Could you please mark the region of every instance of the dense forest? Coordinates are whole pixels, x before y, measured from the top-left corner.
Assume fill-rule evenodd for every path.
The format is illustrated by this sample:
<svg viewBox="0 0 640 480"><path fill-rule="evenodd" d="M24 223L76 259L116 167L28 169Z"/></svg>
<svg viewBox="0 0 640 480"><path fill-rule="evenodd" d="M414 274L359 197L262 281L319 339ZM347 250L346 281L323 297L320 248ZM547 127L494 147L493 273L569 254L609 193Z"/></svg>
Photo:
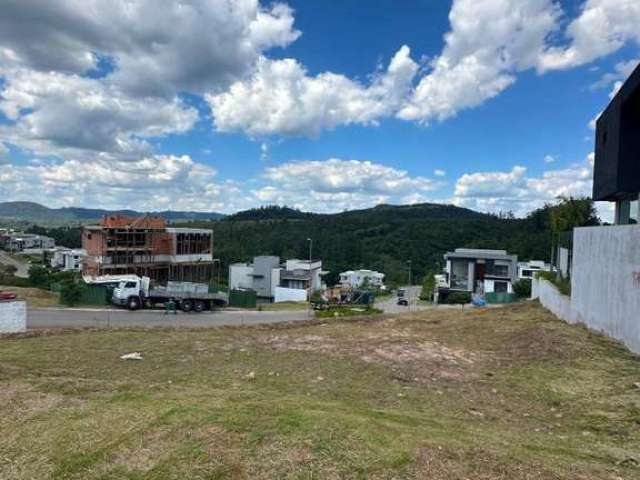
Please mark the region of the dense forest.
<svg viewBox="0 0 640 480"><path fill-rule="evenodd" d="M240 212L218 220L172 223L172 226L184 226L210 228L214 230L214 257L219 258L225 271L230 263L250 260L253 255L268 254L277 255L283 258L309 258L309 237L313 240L313 257L322 259L324 269L331 272L327 279L329 283L335 282L339 272L349 269L368 268L384 272L390 284L406 282L409 274L408 261L411 260L412 277L417 283L427 271L441 270L444 252L460 247L505 249L518 255L521 260L550 260L552 232L570 230L572 226L598 223L591 200L581 199L566 199L558 205L549 205L534 211L524 218L515 218L511 215L486 214L451 205L425 204L402 206L381 205L373 208L333 214L315 214L284 207L264 207ZM36 226L29 228L30 232L52 236L57 244L72 247L80 247L80 229L76 227L45 228Z"/></svg>
<svg viewBox="0 0 640 480"><path fill-rule="evenodd" d="M309 238L313 239L313 257L322 259L324 269L331 272L328 281L335 281L340 271L357 268L368 268L385 272L389 283L406 283L409 273L407 260L411 260L413 279L418 281L427 270L441 269L445 251L461 247L506 249L524 259L549 259L551 247L550 206L535 211L523 219L517 219L510 215L500 216L481 213L450 205L421 204L408 206L381 205L370 209L333 214L311 214L283 207L266 207L242 212L214 222L192 222L182 225L214 228L215 256L220 258L224 268L231 262L249 260L253 255L264 254L278 255L283 258L307 258L309 254Z"/></svg>

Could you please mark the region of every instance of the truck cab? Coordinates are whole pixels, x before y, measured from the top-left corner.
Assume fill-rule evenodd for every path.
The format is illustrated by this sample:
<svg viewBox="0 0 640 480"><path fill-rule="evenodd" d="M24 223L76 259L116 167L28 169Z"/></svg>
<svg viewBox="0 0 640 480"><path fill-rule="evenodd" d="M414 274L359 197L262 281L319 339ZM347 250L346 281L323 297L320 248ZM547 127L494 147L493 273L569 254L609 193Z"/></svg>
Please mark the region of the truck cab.
<svg viewBox="0 0 640 480"><path fill-rule="evenodd" d="M131 310L136 310L144 305L145 298L148 298L150 279L147 277L135 277L131 277L121 279L117 287L113 290L112 301L116 305L128 307Z"/></svg>

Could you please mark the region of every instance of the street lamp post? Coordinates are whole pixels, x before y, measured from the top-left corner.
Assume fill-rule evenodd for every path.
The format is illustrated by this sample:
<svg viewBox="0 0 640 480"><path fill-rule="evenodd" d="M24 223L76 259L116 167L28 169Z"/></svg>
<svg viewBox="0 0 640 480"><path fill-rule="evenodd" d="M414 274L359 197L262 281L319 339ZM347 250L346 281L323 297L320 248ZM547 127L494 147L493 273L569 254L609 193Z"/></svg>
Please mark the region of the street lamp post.
<svg viewBox="0 0 640 480"><path fill-rule="evenodd" d="M312 238L306 238L309 243L309 279L308 302L309 302L308 309L308 317L310 317L311 309L311 300L313 287L312 276L312 252L313 242Z"/></svg>
<svg viewBox="0 0 640 480"><path fill-rule="evenodd" d="M412 275L412 262L409 258L409 260L407 260L408 268L408 278L407 299L407 305L410 311L411 309L411 303L412 299L411 297Z"/></svg>

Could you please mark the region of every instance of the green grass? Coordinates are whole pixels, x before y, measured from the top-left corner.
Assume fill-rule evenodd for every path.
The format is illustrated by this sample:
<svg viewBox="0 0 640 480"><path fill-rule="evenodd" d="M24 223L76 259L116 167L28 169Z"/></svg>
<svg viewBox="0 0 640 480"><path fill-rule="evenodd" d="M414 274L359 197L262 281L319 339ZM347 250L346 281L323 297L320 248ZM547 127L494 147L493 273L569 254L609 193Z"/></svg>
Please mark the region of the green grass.
<svg viewBox="0 0 640 480"><path fill-rule="evenodd" d="M18 297L20 299L26 300L28 306L37 308L52 307L59 307L59 294L42 289L33 287L4 286L0 284L0 291L10 292L15 293Z"/></svg>
<svg viewBox="0 0 640 480"><path fill-rule="evenodd" d="M326 318L347 317L379 315L384 312L380 309L364 305L353 305L351 306L346 306L334 307L327 310L318 310L315 314L316 318Z"/></svg>
<svg viewBox="0 0 640 480"><path fill-rule="evenodd" d="M305 310L309 308L309 302L292 302L282 302L258 305L258 309L264 311L290 311Z"/></svg>
<svg viewBox="0 0 640 480"><path fill-rule="evenodd" d="M391 318L328 320L324 324L204 330L128 330L59 332L0 338L0 479L79 479L352 478L373 479L632 479L640 476L640 391L633 386L640 376L640 361L619 345L580 327L563 324L532 302L496 309L432 310ZM143 361L122 361L120 354L136 350L143 351Z"/></svg>

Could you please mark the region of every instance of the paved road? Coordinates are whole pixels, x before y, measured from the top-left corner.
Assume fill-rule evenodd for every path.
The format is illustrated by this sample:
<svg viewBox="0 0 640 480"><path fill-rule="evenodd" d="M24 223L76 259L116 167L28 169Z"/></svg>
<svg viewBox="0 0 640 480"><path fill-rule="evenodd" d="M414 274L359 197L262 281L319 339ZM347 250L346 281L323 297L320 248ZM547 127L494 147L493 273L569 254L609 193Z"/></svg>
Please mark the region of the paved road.
<svg viewBox="0 0 640 480"><path fill-rule="evenodd" d="M140 311L132 312L125 310L114 309L110 310L90 309L41 309L29 308L27 316L27 329L56 328L91 327L107 328L114 327L188 327L197 328L221 326L233 326L267 324L294 321L309 320L307 311L226 311L195 313L182 313L164 315L164 311Z"/></svg>
<svg viewBox="0 0 640 480"><path fill-rule="evenodd" d="M24 278L28 277L28 269L29 265L25 263L21 262L10 256L4 251L0 251L0 264L6 265L10 265L15 266L17 270L15 276Z"/></svg>
<svg viewBox="0 0 640 480"><path fill-rule="evenodd" d="M401 306L397 305L397 297L395 293L389 297L385 297L376 303L375 307L382 309L386 313L396 314L399 313L406 313L410 311L415 311L430 308L426 305L419 305L418 302L421 290L421 286L413 286L409 287L400 287L405 290L405 296L409 301L409 306Z"/></svg>

